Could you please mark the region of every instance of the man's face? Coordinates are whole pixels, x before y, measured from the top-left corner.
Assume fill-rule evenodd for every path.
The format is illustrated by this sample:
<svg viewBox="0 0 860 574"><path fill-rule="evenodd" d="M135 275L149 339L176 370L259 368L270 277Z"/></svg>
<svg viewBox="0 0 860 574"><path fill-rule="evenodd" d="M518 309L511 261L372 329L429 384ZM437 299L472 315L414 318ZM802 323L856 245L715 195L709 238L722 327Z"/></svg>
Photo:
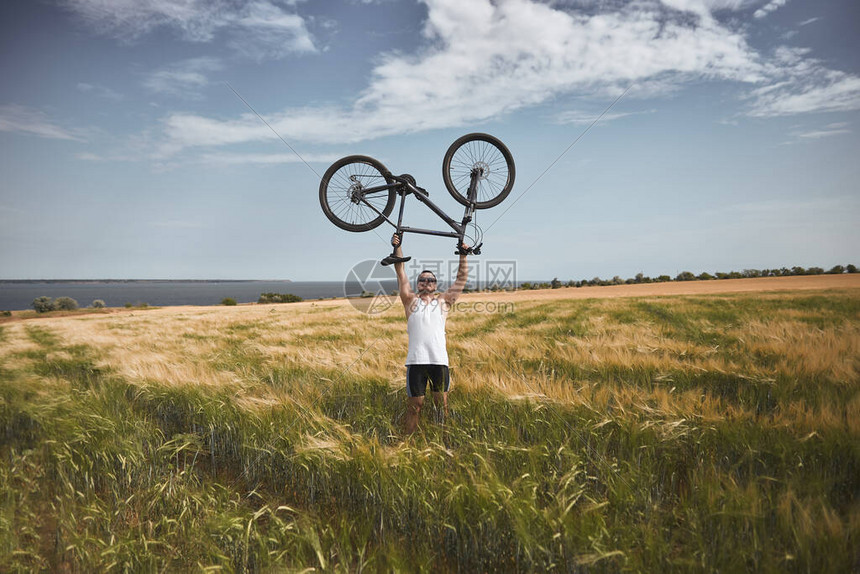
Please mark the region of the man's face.
<svg viewBox="0 0 860 574"><path fill-rule="evenodd" d="M435 277L429 273L422 273L417 280L417 286L419 293L431 293L435 291L437 286Z"/></svg>

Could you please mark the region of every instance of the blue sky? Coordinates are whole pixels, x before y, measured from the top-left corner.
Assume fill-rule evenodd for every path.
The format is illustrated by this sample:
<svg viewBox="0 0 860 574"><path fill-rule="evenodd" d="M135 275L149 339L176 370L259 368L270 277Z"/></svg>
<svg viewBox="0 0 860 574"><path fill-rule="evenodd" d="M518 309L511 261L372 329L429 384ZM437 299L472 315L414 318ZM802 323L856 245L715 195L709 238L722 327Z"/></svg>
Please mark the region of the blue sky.
<svg viewBox="0 0 860 574"><path fill-rule="evenodd" d="M572 279L762 268L860 263L860 137L860 5L854 0L554 0L348 0L294 1L180 0L5 0L0 7L0 278L145 278L341 280L356 262L386 255L390 227L363 233L342 232L325 218L318 203L318 177L336 158L352 154L373 155L395 173L411 172L445 210L462 213L441 182L441 161L447 146L463 133L491 132L507 144L517 163L517 184L506 202L477 214L485 233L483 261L516 261L518 279ZM453 258L452 239L407 235L403 251L423 261ZM406 221L414 226L436 226L436 218L417 203L407 205ZM234 88L308 164L300 160L229 88ZM558 158L624 90L626 95L564 155Z"/></svg>

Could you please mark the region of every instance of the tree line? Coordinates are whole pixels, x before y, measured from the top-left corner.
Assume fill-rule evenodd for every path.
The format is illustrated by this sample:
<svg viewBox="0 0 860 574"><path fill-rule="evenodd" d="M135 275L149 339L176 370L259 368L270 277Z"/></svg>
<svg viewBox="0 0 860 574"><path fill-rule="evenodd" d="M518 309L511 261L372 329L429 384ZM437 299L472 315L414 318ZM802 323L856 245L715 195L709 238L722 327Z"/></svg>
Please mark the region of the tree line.
<svg viewBox="0 0 860 574"><path fill-rule="evenodd" d="M53 299L47 296L40 296L33 300L32 307L39 313L45 313L53 311L73 311L79 309L79 305L77 301L70 297L60 297ZM301 302L303 299L299 296L288 293L262 293L258 299L258 303L280 303ZM92 308L101 309L106 307L105 301L96 298L91 305ZM221 301L221 305L237 305L235 299L227 297ZM137 303L135 306L130 303L126 303L124 307L129 308L135 307L142 308L148 308L148 303ZM4 311L4 315L11 315L11 313Z"/></svg>
<svg viewBox="0 0 860 574"><path fill-rule="evenodd" d="M549 282L522 282L518 288L524 290L569 287L599 286L669 282L674 281L693 281L750 278L820 275L828 274L835 275L858 272L857 266L850 264L845 266L837 265L826 271L820 267L805 268L796 266L790 268L784 267L777 269L746 269L742 271L718 272L712 273L704 272L697 275L689 271L683 271L673 278L668 275L660 275L654 278L647 276L640 272L633 278L622 279L619 275L610 279L602 279L598 277L576 281L572 280L564 282L556 278Z"/></svg>

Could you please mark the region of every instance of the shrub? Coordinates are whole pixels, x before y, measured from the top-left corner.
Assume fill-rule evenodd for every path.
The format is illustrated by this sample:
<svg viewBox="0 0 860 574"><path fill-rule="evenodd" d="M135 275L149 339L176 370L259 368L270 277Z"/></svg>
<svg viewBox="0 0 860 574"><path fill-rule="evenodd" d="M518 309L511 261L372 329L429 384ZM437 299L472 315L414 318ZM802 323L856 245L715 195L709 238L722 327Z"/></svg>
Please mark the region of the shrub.
<svg viewBox="0 0 860 574"><path fill-rule="evenodd" d="M45 296L40 296L35 299L32 303L33 308L39 313L43 313L55 310L54 301L49 297Z"/></svg>
<svg viewBox="0 0 860 574"><path fill-rule="evenodd" d="M840 265L836 265L828 271L827 270L827 274L842 274L846 271L844 267Z"/></svg>
<svg viewBox="0 0 860 574"><path fill-rule="evenodd" d="M236 300L232 298L228 297L223 299L222 298L221 305L228 306L236 306L237 304Z"/></svg>
<svg viewBox="0 0 860 574"><path fill-rule="evenodd" d="M292 294L266 293L262 293L257 303L284 303L299 302L303 300L301 297Z"/></svg>
<svg viewBox="0 0 860 574"><path fill-rule="evenodd" d="M133 307L132 303L128 302L127 301L124 305L125 308L131 308Z"/></svg>
<svg viewBox="0 0 860 574"><path fill-rule="evenodd" d="M79 306L77 301L73 298L63 296L65 297L59 297L54 301L54 305L55 309L60 310L69 311L78 309Z"/></svg>
<svg viewBox="0 0 860 574"><path fill-rule="evenodd" d="M0 316L8 317L12 316L12 312L8 310L2 310L4 311L0 311Z"/></svg>
<svg viewBox="0 0 860 574"><path fill-rule="evenodd" d="M97 299L92 302L92 307L95 308L101 309L106 307L106 303L103 300Z"/></svg>

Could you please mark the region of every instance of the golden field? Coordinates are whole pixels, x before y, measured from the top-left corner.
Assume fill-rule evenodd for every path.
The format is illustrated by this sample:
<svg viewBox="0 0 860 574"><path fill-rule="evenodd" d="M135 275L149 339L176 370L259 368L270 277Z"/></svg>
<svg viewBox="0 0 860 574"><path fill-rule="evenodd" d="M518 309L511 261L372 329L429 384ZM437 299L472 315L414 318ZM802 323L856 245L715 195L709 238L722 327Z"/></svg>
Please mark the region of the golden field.
<svg viewBox="0 0 860 574"><path fill-rule="evenodd" d="M273 571L315 568L327 571L390 570L642 571L673 570L843 571L860 566L860 439L860 282L854 275L709 281L464 295L447 323L452 372L451 417L425 409L419 434L403 437L405 322L398 302L376 316L360 313L346 300L226 307L180 307L11 319L0 325L0 421L6 429L0 483L0 570L174 570Z"/></svg>

